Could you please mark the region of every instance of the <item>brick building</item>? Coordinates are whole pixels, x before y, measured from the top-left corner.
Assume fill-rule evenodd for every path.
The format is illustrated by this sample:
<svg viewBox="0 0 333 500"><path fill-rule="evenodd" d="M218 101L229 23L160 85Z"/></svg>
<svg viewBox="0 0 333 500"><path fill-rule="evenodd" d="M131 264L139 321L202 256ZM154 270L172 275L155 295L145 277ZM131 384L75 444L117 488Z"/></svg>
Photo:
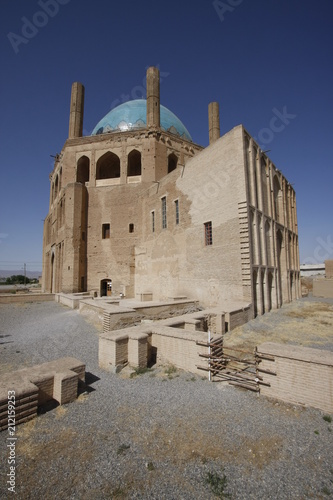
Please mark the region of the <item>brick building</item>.
<svg viewBox="0 0 333 500"><path fill-rule="evenodd" d="M219 111L217 102L209 104L209 146L204 148L194 143L188 131L178 118L160 103L159 70L152 67L147 70L147 99L130 101L112 110L98 123L90 136L82 136L84 99L84 87L79 83L73 83L70 110L69 135L50 175L51 184L49 213L45 220L43 250L43 287L45 291L72 293L89 291L102 295L124 295L129 298L147 297L158 300L183 296L197 300L204 306L223 306L229 301L251 304L254 315L261 314L300 296L299 258L295 190L240 124L220 138Z"/></svg>

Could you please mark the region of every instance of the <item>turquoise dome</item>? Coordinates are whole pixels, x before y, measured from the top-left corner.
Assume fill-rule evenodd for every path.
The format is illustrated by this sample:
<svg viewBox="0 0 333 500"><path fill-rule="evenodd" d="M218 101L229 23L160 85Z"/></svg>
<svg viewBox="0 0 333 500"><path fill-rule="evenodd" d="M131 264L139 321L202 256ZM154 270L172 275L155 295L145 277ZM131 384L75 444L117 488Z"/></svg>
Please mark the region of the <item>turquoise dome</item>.
<svg viewBox="0 0 333 500"><path fill-rule="evenodd" d="M138 99L124 103L111 110L105 117L101 119L92 131L92 135L96 135L111 132L128 131L140 129L146 127L146 99ZM193 141L188 131L178 117L164 106L160 105L160 120L161 128L166 131L190 141Z"/></svg>

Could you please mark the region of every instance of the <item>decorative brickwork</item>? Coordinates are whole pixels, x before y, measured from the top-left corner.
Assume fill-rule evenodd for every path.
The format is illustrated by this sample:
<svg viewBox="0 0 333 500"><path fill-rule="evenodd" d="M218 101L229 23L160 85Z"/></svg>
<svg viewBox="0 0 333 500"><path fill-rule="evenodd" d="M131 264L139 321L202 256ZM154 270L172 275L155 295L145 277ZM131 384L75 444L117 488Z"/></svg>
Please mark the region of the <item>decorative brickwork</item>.
<svg viewBox="0 0 333 500"><path fill-rule="evenodd" d="M220 307L223 312L229 303L237 301L248 304L252 317L269 311L300 296L299 263L295 190L240 124L220 138L219 109L217 102L209 104L209 146L205 148L192 142L190 135L178 118L160 104L159 72L155 67L147 70L147 101L131 101L110 112L102 121L103 125L90 136L82 137L84 87L80 84L73 84L70 114L69 137L56 161L50 177L50 204L44 227L43 276L43 290L50 292L76 293L89 291L96 295L161 300L184 295L206 307ZM146 115L132 123L126 115L142 113L142 106L147 106ZM117 115L117 127L113 121L112 115Z"/></svg>

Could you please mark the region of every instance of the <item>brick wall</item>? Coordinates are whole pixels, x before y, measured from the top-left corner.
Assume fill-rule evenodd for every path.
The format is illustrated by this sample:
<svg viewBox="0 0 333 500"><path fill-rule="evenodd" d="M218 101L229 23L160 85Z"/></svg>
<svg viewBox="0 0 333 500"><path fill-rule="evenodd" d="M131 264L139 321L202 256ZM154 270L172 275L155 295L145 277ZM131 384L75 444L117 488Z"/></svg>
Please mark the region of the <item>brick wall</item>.
<svg viewBox="0 0 333 500"><path fill-rule="evenodd" d="M270 387L261 386L260 390L261 394L288 402L315 407L327 412L333 413L333 352L288 345L283 345L272 343L264 343L258 347L258 354L273 356L276 361L264 360L260 363L260 368L273 371L277 375L263 374L263 378L264 382L270 383Z"/></svg>
<svg viewBox="0 0 333 500"><path fill-rule="evenodd" d="M325 272L326 278L331 279L333 278L333 260L326 260L325 263Z"/></svg>
<svg viewBox="0 0 333 500"><path fill-rule="evenodd" d="M207 333L196 331L196 332L164 326L159 326L155 324L151 327L147 328L130 328L115 332L108 332L101 335L99 339L99 366L104 369L110 371L115 369L117 365L121 365L128 361L133 367L141 366L139 367L147 366L147 361L150 361L149 357L153 351L158 362L171 364L181 369L194 373L198 373L202 375L204 372L198 370L197 365L203 364L201 359L198 353L208 353L208 348L196 345L196 341L207 342Z"/></svg>
<svg viewBox="0 0 333 500"><path fill-rule="evenodd" d="M56 295L52 294L43 294L39 293L35 294L31 293L26 293L28 294L1 294L0 297L0 303L6 304L11 303L24 302L26 303L31 302L54 301Z"/></svg>
<svg viewBox="0 0 333 500"><path fill-rule="evenodd" d="M159 327L153 329L151 340L151 344L156 350L157 359L163 363L168 363L187 371L205 376L208 374L197 368L197 365L204 364L202 360L199 356L199 353L208 354L208 348L196 345L196 341L206 342L208 340L207 333L201 332L192 332L182 329L167 327Z"/></svg>
<svg viewBox="0 0 333 500"><path fill-rule="evenodd" d="M322 278L320 279L314 279L313 282L313 297L333 298L333 279Z"/></svg>

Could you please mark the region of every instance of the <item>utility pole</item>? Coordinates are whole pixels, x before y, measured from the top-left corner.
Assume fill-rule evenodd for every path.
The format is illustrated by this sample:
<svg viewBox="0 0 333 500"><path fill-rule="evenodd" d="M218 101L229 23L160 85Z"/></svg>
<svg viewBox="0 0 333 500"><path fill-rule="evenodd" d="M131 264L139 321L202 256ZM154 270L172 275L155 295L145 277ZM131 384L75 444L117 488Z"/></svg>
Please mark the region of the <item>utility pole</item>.
<svg viewBox="0 0 333 500"><path fill-rule="evenodd" d="M24 287L26 284L26 263L24 263Z"/></svg>

